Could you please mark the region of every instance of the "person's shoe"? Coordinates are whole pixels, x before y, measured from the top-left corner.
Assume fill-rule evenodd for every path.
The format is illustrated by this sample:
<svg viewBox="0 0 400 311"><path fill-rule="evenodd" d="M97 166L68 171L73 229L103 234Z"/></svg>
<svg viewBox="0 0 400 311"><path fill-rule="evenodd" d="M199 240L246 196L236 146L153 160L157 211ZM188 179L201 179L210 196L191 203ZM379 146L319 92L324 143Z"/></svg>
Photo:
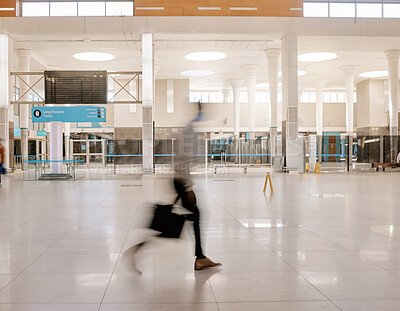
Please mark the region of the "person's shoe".
<svg viewBox="0 0 400 311"><path fill-rule="evenodd" d="M220 266L223 264L219 263L215 263L208 258L206 257L202 259L197 259L196 258L194 267L196 271L201 270L208 268Z"/></svg>

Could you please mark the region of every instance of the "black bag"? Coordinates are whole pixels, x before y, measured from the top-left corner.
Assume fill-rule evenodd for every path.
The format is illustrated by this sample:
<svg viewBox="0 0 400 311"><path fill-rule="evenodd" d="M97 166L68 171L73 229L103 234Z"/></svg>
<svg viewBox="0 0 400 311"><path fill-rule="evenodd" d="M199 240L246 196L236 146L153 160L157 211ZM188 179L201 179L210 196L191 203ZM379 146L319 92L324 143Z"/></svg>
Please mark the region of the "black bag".
<svg viewBox="0 0 400 311"><path fill-rule="evenodd" d="M172 212L173 205L156 205L153 219L150 228L161 233L158 237L173 238L179 238L185 221L185 216L177 214Z"/></svg>

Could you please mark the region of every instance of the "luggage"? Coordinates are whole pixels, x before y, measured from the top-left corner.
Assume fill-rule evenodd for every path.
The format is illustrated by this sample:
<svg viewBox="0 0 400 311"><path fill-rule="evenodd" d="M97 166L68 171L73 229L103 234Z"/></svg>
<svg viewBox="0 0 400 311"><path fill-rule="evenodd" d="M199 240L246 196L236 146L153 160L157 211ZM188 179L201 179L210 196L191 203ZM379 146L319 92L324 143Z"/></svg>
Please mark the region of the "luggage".
<svg viewBox="0 0 400 311"><path fill-rule="evenodd" d="M155 208L154 216L150 225L150 229L161 232L159 237L170 238L179 238L185 221L185 216L178 214L172 212L173 205L156 205Z"/></svg>

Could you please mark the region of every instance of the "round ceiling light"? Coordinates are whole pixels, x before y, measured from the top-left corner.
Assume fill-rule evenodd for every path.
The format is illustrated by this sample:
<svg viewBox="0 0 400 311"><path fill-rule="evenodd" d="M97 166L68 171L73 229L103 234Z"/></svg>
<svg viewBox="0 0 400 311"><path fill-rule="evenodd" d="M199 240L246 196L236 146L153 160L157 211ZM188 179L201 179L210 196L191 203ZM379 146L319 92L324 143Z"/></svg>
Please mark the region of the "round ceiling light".
<svg viewBox="0 0 400 311"><path fill-rule="evenodd" d="M212 75L215 73L213 71L203 70L188 70L180 73L182 75L190 77L202 77Z"/></svg>
<svg viewBox="0 0 400 311"><path fill-rule="evenodd" d="M331 60L337 58L337 54L329 52L317 52L315 53L310 53L302 54L298 56L298 61L303 62L317 62Z"/></svg>
<svg viewBox="0 0 400 311"><path fill-rule="evenodd" d="M299 78L301 76L303 76L307 74L305 71L299 70L298 73ZM278 71L278 77L281 78L282 78L282 71Z"/></svg>
<svg viewBox="0 0 400 311"><path fill-rule="evenodd" d="M388 71L383 71L383 70L381 71L374 71L366 72L359 74L360 77L367 78L376 78L387 77L388 75Z"/></svg>
<svg viewBox="0 0 400 311"><path fill-rule="evenodd" d="M186 59L196 61L213 61L220 60L226 58L226 54L225 53L217 52L197 52L193 53L190 53L186 55L185 56Z"/></svg>
<svg viewBox="0 0 400 311"><path fill-rule="evenodd" d="M95 62L104 61L109 61L115 59L115 57L114 55L109 53L95 52L85 52L81 53L77 53L73 55L73 58L84 61L91 61Z"/></svg>

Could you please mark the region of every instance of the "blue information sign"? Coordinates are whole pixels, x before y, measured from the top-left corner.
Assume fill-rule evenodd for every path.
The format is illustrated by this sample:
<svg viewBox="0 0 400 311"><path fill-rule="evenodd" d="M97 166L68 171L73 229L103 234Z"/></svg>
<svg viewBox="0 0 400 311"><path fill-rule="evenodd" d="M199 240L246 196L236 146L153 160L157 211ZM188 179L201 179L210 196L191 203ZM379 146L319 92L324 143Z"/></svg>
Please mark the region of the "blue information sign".
<svg viewBox="0 0 400 311"><path fill-rule="evenodd" d="M106 122L106 110L104 107L88 106L76 106L72 107L32 107L31 114L32 112L32 122L65 122Z"/></svg>
<svg viewBox="0 0 400 311"><path fill-rule="evenodd" d="M42 131L38 131L37 134L37 136L47 136L47 131L43 130Z"/></svg>
<svg viewBox="0 0 400 311"><path fill-rule="evenodd" d="M21 128L17 127L14 127L14 137L21 137Z"/></svg>

